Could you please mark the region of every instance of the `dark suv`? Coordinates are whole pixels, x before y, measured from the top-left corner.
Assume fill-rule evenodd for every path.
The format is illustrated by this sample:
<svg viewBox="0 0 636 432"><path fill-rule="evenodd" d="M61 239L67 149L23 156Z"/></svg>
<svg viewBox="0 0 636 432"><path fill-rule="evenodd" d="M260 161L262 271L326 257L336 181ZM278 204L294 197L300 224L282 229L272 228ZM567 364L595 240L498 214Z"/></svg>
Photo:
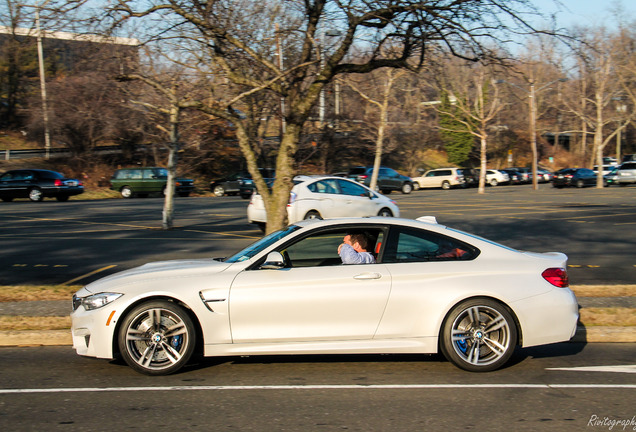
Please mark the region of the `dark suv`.
<svg viewBox="0 0 636 432"><path fill-rule="evenodd" d="M210 189L214 194L215 196L232 195L240 194L242 198L246 199L250 198L255 188L254 185L251 174L246 171L241 171L221 179L212 180L210 183ZM275 170L270 168L259 168L259 170L266 181L267 182L275 177Z"/></svg>
<svg viewBox="0 0 636 432"><path fill-rule="evenodd" d="M380 190L384 194L388 194L392 191L400 191L404 194L409 194L413 189L413 182L411 178L400 174L396 171L390 168L384 167L380 167L379 169L376 187L376 190ZM370 185L373 172L373 167L363 167L361 166L350 169L347 175L347 177L368 186Z"/></svg>
<svg viewBox="0 0 636 432"><path fill-rule="evenodd" d="M111 189L120 192L123 198L132 198L136 196L146 196L152 193L164 193L167 182L168 172L167 168L149 167L143 168L127 168L117 170L113 175L110 181ZM187 197L194 189L194 184L192 179L177 178L175 181L175 190L176 194L182 197Z"/></svg>

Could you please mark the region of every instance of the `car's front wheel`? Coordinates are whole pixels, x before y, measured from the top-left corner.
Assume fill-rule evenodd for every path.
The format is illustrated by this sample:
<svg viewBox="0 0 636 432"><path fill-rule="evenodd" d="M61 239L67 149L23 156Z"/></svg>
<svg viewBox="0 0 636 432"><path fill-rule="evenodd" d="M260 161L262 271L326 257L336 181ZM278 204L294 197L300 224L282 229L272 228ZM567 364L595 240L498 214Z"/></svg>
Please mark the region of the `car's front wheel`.
<svg viewBox="0 0 636 432"><path fill-rule="evenodd" d="M401 192L404 194L409 194L411 193L413 189L413 185L410 183L405 183L402 185Z"/></svg>
<svg viewBox="0 0 636 432"><path fill-rule="evenodd" d="M188 362L194 351L196 343L196 332L194 324L186 310L178 305L168 301L149 301L138 306L126 315L119 331L118 342L120 353L127 364L138 372L149 375L165 375L176 372Z"/></svg>
<svg viewBox="0 0 636 432"><path fill-rule="evenodd" d="M462 369L475 372L483 372L495 370L503 365L508 361L514 350L517 342L517 329L512 315L505 306L491 299L470 299L459 304L452 309L444 322L440 339L441 350L447 359Z"/></svg>

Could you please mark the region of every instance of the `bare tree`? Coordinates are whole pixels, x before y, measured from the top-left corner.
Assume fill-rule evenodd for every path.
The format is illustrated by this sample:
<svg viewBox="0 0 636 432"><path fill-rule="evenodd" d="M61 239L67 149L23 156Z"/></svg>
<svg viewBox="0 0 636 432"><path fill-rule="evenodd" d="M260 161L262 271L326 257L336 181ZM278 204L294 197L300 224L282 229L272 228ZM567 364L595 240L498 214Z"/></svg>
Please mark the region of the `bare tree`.
<svg viewBox="0 0 636 432"><path fill-rule="evenodd" d="M108 9L116 25L135 19L145 20L142 26L149 40L177 40L196 49L190 51L190 61L208 67L211 73L222 72L226 82L210 79L210 85L224 88L224 95L216 94L214 101L201 101L200 108L209 113L232 122L236 125L237 137L256 185L263 196L268 216L268 231L281 228L286 223L286 205L292 184L294 157L307 120L313 111L323 88L342 73L366 73L382 67L401 68L416 68L425 63L425 44L436 43L458 56L475 59L491 55L489 40L506 37L505 32L515 26L526 33L534 30L523 22L523 11L530 11L531 2L524 0L467 0L432 2L423 0L403 2L376 0L365 2L345 2L330 0L253 2L244 0L213 0L202 2L184 2L153 0L143 3L126 0L110 0ZM270 193L258 170L252 135L246 126L241 108L243 99L253 94L285 100L285 129L278 149L276 166L277 178ZM275 58L277 39L283 48L284 61ZM352 56L355 50L364 51L355 60ZM392 46L391 54L384 53L385 46Z"/></svg>
<svg viewBox="0 0 636 432"><path fill-rule="evenodd" d="M478 193L485 194L485 184L487 165L487 145L492 122L504 106L499 96L499 86L495 84L492 73L480 65L476 65L472 68L465 67L456 81L451 81L446 77L439 77L440 94L446 94L453 97L451 105L441 104L437 105L438 112L455 120L456 127L452 129L441 126L439 127L450 132L462 132L469 133L480 140L480 171Z"/></svg>
<svg viewBox="0 0 636 432"><path fill-rule="evenodd" d="M383 146L385 137L385 133L388 123L389 104L396 81L401 77L406 74L406 70L385 69L379 97L376 99L367 92L362 90L359 84L351 80L346 80L345 83L349 86L361 97L370 104L375 106L378 110L379 114L376 131L376 137L375 154L373 168L373 172L370 184L370 188L375 190L383 153Z"/></svg>
<svg viewBox="0 0 636 432"><path fill-rule="evenodd" d="M636 117L636 112L632 111L629 115L616 109L616 101L621 99L629 86L625 87L617 77L618 71L625 70L619 62L626 58L619 55L621 45L616 38L607 34L602 28L594 32L588 30L579 49L575 54L582 66L580 80L589 84L589 91L579 95L578 99L584 102L578 104L576 100L566 99L566 104L569 110L577 116L593 134L592 160L598 166L597 187L602 188L604 183L603 178L603 154L606 147L616 136L623 129ZM632 80L631 76L628 82Z"/></svg>

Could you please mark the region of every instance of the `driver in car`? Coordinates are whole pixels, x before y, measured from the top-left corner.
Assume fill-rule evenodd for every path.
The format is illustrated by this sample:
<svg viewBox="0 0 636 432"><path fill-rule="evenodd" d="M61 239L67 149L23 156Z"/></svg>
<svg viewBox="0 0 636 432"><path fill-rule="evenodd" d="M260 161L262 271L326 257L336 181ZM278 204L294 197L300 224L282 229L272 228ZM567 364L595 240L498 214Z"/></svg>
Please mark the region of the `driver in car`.
<svg viewBox="0 0 636 432"><path fill-rule="evenodd" d="M354 233L352 234L348 234L344 237L343 242L338 248L338 253L342 260L343 264L360 264L375 263L376 261L372 253L368 252L367 249L369 245L369 238L363 233Z"/></svg>

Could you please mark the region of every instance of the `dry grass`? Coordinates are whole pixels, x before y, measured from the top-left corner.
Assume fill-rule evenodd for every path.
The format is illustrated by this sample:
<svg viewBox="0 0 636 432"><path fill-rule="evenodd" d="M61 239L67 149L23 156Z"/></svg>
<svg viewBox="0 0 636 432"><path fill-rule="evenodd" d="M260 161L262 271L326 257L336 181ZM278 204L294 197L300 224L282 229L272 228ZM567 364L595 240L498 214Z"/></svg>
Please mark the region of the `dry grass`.
<svg viewBox="0 0 636 432"><path fill-rule="evenodd" d="M636 285L615 285L611 286L599 285L590 285L588 286L575 286L571 287L577 297L608 297L631 296L636 296Z"/></svg>
<svg viewBox="0 0 636 432"><path fill-rule="evenodd" d="M4 286L0 285L0 302L15 301L54 300L68 300L81 286L76 285L68 286L64 285L52 286L39 286L35 285L13 286ZM636 285L617 285L613 286L573 286L571 288L578 297L606 297L629 296L636 296Z"/></svg>
<svg viewBox="0 0 636 432"><path fill-rule="evenodd" d="M18 316L0 316L0 328L4 331L37 330L70 330L71 324L70 316L64 317L40 317Z"/></svg>
<svg viewBox="0 0 636 432"><path fill-rule="evenodd" d="M70 300L74 292L80 289L81 285L46 285L42 286L34 285L20 285L16 286L0 286L0 302L23 301L52 300Z"/></svg>
<svg viewBox="0 0 636 432"><path fill-rule="evenodd" d="M580 317L579 321L586 326L636 326L636 314L634 313L634 309L628 308L584 308L580 310Z"/></svg>
<svg viewBox="0 0 636 432"><path fill-rule="evenodd" d="M25 285L23 286L0 286L0 302L19 301L54 300L70 300L74 292L82 287L78 285L53 285L49 286ZM580 322L586 326L636 326L636 314L632 308L583 308L580 312ZM0 329L9 331L22 330L53 330L70 328L70 317L37 317L15 316L0 316ZM636 296L636 285L617 285L615 286L587 286L571 287L578 297L586 297Z"/></svg>

